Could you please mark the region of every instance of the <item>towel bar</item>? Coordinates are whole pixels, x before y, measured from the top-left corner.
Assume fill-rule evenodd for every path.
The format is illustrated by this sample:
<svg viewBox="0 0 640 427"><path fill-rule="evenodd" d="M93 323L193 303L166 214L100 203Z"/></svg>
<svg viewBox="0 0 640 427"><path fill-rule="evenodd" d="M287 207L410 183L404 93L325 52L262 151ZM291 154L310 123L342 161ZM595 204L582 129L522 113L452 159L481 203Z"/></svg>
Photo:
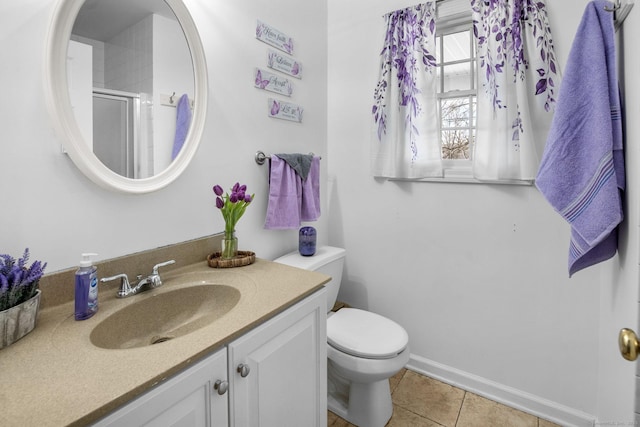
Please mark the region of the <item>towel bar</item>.
<svg viewBox="0 0 640 427"><path fill-rule="evenodd" d="M255 161L258 165L262 165L265 163L266 159L270 157L270 155L266 155L263 151L258 150L255 154L255 158L254 156ZM312 152L308 153L313 156L315 154Z"/></svg>

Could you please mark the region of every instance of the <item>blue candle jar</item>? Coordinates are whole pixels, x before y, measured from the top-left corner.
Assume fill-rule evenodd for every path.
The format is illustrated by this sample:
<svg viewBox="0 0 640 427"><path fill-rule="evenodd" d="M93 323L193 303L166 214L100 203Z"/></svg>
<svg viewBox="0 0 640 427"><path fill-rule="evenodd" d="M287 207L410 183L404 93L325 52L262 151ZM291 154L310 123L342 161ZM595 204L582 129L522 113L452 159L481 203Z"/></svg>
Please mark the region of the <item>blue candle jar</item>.
<svg viewBox="0 0 640 427"><path fill-rule="evenodd" d="M315 254L316 248L316 229L310 226L306 226L299 229L299 253L303 256L311 256Z"/></svg>

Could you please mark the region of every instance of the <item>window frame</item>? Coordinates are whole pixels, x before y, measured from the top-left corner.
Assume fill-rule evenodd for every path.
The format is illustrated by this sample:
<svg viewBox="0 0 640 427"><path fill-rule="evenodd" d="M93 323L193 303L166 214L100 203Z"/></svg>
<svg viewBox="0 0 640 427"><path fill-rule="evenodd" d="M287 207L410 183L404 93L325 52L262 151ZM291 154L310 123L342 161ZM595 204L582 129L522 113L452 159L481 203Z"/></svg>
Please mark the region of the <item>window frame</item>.
<svg viewBox="0 0 640 427"><path fill-rule="evenodd" d="M472 152L469 160L452 160L442 159L443 173L442 177L414 178L395 178L389 179L395 181L434 182L444 183L483 184L512 185L529 186L533 185L533 182L514 180L482 181L473 177L472 168ZM470 42L474 50L475 60L475 69L470 78L475 79L475 74L479 69L477 53L475 50L475 41L473 35L473 22L471 10L466 10L463 12L459 12L437 17L437 23L436 36L444 35L462 31L468 29L470 30L471 38ZM461 10L463 2L459 4L452 0L448 6L455 10ZM473 93L477 96L478 89L473 81ZM439 111L439 121L441 124L441 116ZM469 3L464 2L465 9ZM458 95L464 92L459 90ZM469 150L474 150L472 145ZM438 97L438 105L440 98Z"/></svg>
<svg viewBox="0 0 640 427"><path fill-rule="evenodd" d="M470 108L473 108L472 98L477 98L476 75L478 68L478 64L473 33L472 14L467 12L438 18L437 23L436 37L440 39L438 56L441 60L437 65L440 70L439 87L437 95L438 102L439 134L442 135L442 121L441 100L446 99L468 97L470 102ZM469 159L442 159L443 173L443 178L434 178L439 180L460 179L472 178L472 162L474 146L475 131L477 120L472 119L468 126L459 128L470 131ZM463 60L444 62L444 36L469 31L469 45L471 56L469 60ZM452 65L458 63L468 63L470 71L469 82L470 89L460 90L444 91L445 80L444 69L445 65ZM473 118L476 112L471 111L470 114Z"/></svg>

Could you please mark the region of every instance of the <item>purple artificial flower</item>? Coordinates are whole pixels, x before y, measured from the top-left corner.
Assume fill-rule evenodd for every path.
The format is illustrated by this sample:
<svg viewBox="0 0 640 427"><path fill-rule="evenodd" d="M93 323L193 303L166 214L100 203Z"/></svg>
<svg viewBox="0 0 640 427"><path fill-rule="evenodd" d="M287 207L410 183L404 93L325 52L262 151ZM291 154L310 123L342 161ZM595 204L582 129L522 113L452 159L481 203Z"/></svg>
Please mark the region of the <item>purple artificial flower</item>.
<svg viewBox="0 0 640 427"><path fill-rule="evenodd" d="M29 256L29 250L26 248L23 257L17 260L8 255L0 255L0 312L17 305L29 299L37 292L39 279L42 277L46 263L42 264L40 261L36 261L29 267L26 266Z"/></svg>
<svg viewBox="0 0 640 427"><path fill-rule="evenodd" d="M213 188L214 193L218 196L223 196L221 195L225 192L224 191L221 186L217 185L216 184Z"/></svg>

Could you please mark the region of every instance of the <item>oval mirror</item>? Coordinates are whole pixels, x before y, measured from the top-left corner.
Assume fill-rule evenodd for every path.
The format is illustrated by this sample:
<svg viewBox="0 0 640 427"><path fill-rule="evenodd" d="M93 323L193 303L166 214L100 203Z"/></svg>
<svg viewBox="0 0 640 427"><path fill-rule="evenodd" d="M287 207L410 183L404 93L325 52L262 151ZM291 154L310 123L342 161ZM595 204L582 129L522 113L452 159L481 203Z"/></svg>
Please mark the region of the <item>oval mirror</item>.
<svg viewBox="0 0 640 427"><path fill-rule="evenodd" d="M195 24L188 10L181 0L61 0L56 7L50 30L44 78L47 105L65 150L78 168L90 179L105 188L130 193L145 193L161 189L177 178L188 165L197 150L204 128L207 98L207 71L203 47Z"/></svg>

